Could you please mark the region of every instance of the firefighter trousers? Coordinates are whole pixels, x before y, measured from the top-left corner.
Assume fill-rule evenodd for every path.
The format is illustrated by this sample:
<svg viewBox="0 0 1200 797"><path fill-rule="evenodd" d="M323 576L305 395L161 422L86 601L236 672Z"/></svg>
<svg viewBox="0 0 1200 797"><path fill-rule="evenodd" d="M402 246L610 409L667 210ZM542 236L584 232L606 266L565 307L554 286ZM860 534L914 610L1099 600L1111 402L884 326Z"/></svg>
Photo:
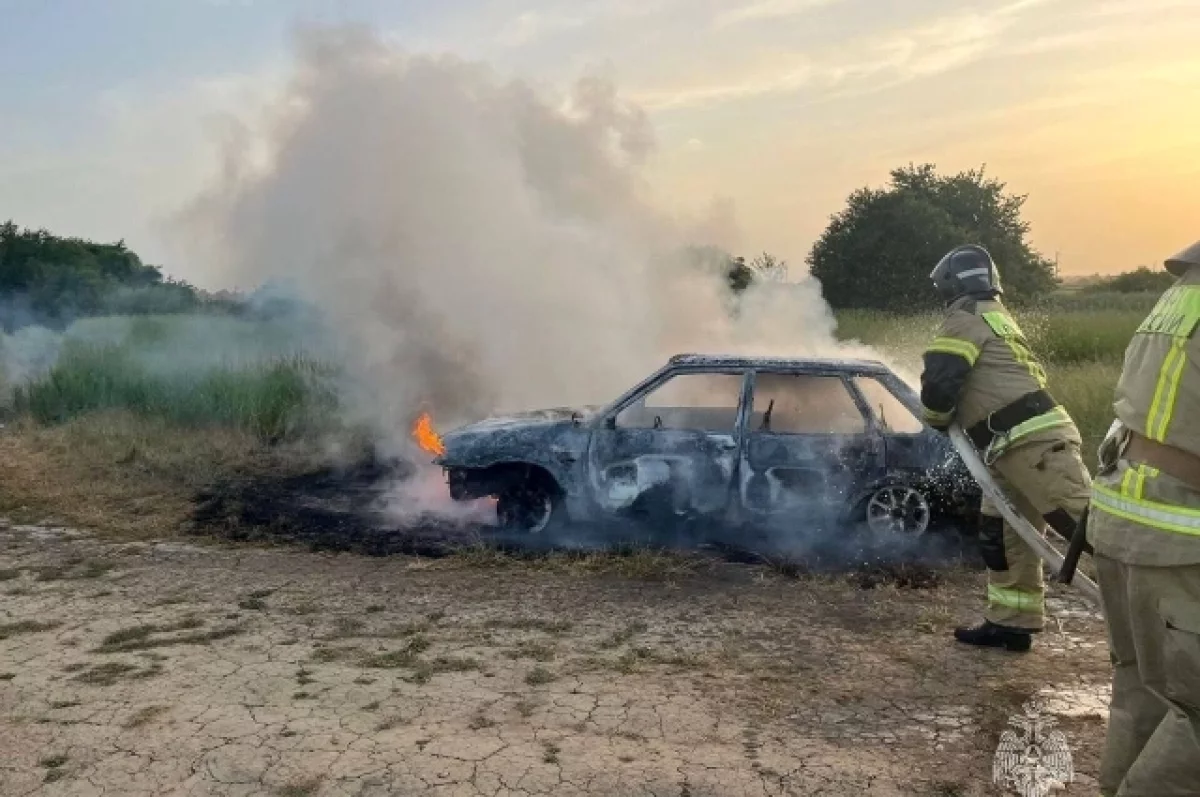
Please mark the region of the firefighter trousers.
<svg viewBox="0 0 1200 797"><path fill-rule="evenodd" d="M1070 440L1027 442L1006 452L991 466L991 474L1021 514L1038 529L1047 524L1070 531L1088 506L1091 495L1091 479L1081 457L1079 444ZM1044 585L1042 561L1032 548L1003 520L997 508L985 497L981 505L980 544L988 574L986 619L994 624L1032 631L1042 630L1044 622Z"/></svg>
<svg viewBox="0 0 1200 797"><path fill-rule="evenodd" d="M1104 797L1176 797L1200 794L1200 565L1161 567L1131 565L1097 554L1095 560L1109 632L1110 651L1114 666L1112 697L1106 744L1101 763L1100 788Z"/></svg>

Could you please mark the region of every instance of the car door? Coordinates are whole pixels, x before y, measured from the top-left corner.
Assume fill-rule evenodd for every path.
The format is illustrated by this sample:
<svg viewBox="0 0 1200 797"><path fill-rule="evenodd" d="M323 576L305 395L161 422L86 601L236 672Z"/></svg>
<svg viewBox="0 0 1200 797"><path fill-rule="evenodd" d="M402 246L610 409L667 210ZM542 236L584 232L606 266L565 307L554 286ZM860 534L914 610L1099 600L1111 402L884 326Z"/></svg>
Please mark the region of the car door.
<svg viewBox="0 0 1200 797"><path fill-rule="evenodd" d="M884 453L882 440L870 419L864 414L860 399L841 375L834 373L798 373L757 371L750 383L751 410L747 415L738 491L743 509L752 515L798 514L817 521L840 511L867 481L876 476L883 463Z"/></svg>
<svg viewBox="0 0 1200 797"><path fill-rule="evenodd" d="M730 507L734 472L737 466L746 386L744 370L668 372L608 412L593 433L588 456L589 483L593 499L602 512L661 520L721 519Z"/></svg>

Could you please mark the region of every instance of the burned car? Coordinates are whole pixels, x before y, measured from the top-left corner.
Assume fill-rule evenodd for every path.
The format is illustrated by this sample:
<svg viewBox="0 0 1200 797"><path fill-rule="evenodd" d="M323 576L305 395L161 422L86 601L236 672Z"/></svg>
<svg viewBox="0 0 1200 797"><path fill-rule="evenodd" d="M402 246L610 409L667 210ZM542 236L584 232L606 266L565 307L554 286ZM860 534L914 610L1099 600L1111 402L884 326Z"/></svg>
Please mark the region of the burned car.
<svg viewBox="0 0 1200 797"><path fill-rule="evenodd" d="M658 529L679 524L725 530L777 527L781 524L865 524L874 531L924 535L940 518L960 517L977 510L980 492L947 439L921 421L919 398L898 376L880 362L836 359L784 359L681 354L604 408L548 410L486 420L453 430L443 437L444 453L435 461L446 470L451 496L458 501L494 496L502 529L536 535L560 525L639 519Z"/></svg>

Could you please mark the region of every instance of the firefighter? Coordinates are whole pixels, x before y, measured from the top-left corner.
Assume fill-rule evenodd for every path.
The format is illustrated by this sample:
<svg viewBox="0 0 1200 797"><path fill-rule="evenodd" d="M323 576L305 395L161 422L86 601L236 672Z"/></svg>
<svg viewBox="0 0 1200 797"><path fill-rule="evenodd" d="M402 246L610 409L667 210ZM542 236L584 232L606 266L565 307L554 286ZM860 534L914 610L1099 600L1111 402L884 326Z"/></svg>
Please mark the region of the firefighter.
<svg viewBox="0 0 1200 797"><path fill-rule="evenodd" d="M929 275L949 310L934 339L925 352L920 394L927 423L943 432L956 420L983 456L997 482L1024 517L1037 527L1046 524L1069 540L1089 503L1091 480L1080 454L1081 438L1069 413L1048 393L1046 372L1030 349L1026 338L1001 301L1002 290L998 270L986 248L966 244L947 253ZM987 607L982 624L955 629L955 639L965 643L1022 652L1030 650L1033 634L1041 630L1044 622L1044 585L1041 559L1003 519L998 510L986 497L982 503L979 530L980 547L988 572Z"/></svg>
<svg viewBox="0 0 1200 797"><path fill-rule="evenodd" d="M1086 534L1092 548L1108 626L1110 653L1114 667L1109 724L1100 775L1101 794L1111 797L1200 795L1200 334L1200 246L1198 242L1165 262L1166 269L1178 279L1140 326L1127 349L1115 396L1115 421L1100 450L1100 468L1095 483Z"/></svg>

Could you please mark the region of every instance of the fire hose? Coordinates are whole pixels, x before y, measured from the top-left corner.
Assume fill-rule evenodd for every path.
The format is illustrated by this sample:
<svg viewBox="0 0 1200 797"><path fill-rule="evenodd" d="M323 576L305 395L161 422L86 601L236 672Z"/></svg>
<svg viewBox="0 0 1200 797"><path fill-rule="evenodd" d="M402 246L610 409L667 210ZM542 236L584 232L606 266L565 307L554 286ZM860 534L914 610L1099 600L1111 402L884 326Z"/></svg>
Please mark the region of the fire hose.
<svg viewBox="0 0 1200 797"><path fill-rule="evenodd" d="M949 430L949 438L973 477L984 493L1016 533L1033 549L1036 554L1058 572L1060 582L1072 584L1098 607L1102 605L1098 585L1084 574L1076 572L1075 567L1085 545L1086 512L1080 521L1080 525L1074 534L1068 552L1065 557L1019 512L997 483L973 444L958 424L953 424Z"/></svg>

